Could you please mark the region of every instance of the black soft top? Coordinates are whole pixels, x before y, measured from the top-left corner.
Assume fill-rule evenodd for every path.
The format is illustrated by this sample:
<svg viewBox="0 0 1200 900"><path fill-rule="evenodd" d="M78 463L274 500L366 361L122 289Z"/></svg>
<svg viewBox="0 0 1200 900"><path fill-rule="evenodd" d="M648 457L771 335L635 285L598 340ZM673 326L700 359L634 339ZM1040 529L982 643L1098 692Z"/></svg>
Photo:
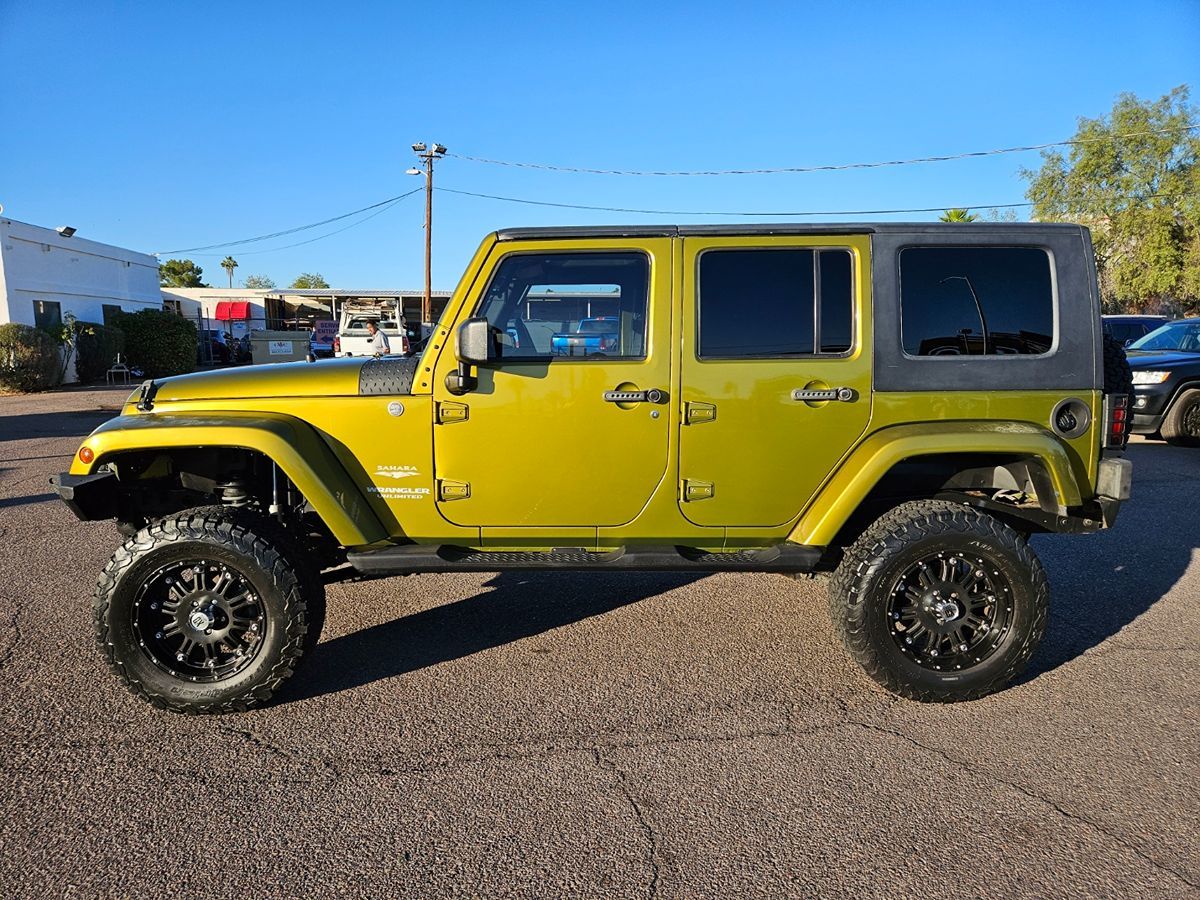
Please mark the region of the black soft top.
<svg viewBox="0 0 1200 900"><path fill-rule="evenodd" d="M930 234L982 235L1079 232L1083 226L1067 223L1038 223L1022 222L1012 223L976 222L970 223L910 222L843 223L770 223L736 224L648 225L614 225L505 228L497 232L499 241L586 238L709 236L840 234Z"/></svg>

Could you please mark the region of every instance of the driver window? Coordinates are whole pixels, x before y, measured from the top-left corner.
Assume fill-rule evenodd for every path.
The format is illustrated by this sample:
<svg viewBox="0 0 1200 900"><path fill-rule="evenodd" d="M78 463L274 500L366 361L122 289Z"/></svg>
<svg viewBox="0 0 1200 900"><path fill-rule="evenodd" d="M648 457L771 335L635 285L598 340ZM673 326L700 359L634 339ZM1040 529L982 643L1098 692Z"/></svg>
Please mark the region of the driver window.
<svg viewBox="0 0 1200 900"><path fill-rule="evenodd" d="M575 359L641 358L645 357L649 261L644 254L633 252L567 252L547 254L513 254L503 259L495 272L476 314L488 319L503 360L528 358Z"/></svg>

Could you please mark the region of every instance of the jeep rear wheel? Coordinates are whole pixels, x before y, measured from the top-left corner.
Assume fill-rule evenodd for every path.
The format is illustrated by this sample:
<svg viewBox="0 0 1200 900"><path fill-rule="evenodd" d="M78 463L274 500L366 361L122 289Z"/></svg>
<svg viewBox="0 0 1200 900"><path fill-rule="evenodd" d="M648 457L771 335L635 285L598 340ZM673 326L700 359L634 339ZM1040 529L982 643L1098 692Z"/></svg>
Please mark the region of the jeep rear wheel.
<svg viewBox="0 0 1200 900"><path fill-rule="evenodd" d="M94 606L95 633L112 669L133 692L157 706L182 713L217 713L244 710L268 700L291 674L320 626L324 595L320 586L304 582L305 569L266 521L257 533L255 519L203 508L150 525L122 544L99 577Z"/></svg>
<svg viewBox="0 0 1200 900"><path fill-rule="evenodd" d="M1044 570L1021 534L971 507L940 501L917 501L901 505L876 521L849 549L828 587L833 623L853 657L872 678L894 694L925 702L950 702L980 698L1003 687L1025 667L1045 632L1048 609L1048 590Z"/></svg>

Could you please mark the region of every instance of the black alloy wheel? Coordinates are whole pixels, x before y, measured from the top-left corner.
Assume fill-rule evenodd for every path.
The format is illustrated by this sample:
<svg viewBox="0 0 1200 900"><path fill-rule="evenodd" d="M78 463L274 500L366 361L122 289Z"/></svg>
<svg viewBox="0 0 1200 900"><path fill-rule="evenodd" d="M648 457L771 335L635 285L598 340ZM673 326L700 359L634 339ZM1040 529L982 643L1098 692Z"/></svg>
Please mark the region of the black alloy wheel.
<svg viewBox="0 0 1200 900"><path fill-rule="evenodd" d="M922 667L936 671L958 671L971 668L989 658L1001 644L1012 622L1011 588L1006 578L980 555L940 550L913 563L896 580L890 591L887 609L892 638L898 648Z"/></svg>
<svg viewBox="0 0 1200 900"><path fill-rule="evenodd" d="M131 613L139 644L150 660L173 676L200 682L219 682L236 675L252 662L263 645L267 623L264 609L246 575L224 562L200 558L171 563L150 575L138 590Z"/></svg>

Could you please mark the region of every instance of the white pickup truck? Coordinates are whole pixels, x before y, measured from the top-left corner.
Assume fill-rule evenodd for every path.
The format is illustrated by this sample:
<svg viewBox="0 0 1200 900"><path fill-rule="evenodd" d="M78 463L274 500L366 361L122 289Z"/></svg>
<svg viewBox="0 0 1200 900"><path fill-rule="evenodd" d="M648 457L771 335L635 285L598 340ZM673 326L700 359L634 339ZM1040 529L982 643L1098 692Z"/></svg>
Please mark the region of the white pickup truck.
<svg viewBox="0 0 1200 900"><path fill-rule="evenodd" d="M348 304L342 307L338 333L334 340L333 348L335 357L372 356L374 351L367 325L372 320L387 337L393 356L407 356L410 351L409 342L404 329L404 319L397 302L374 304Z"/></svg>

